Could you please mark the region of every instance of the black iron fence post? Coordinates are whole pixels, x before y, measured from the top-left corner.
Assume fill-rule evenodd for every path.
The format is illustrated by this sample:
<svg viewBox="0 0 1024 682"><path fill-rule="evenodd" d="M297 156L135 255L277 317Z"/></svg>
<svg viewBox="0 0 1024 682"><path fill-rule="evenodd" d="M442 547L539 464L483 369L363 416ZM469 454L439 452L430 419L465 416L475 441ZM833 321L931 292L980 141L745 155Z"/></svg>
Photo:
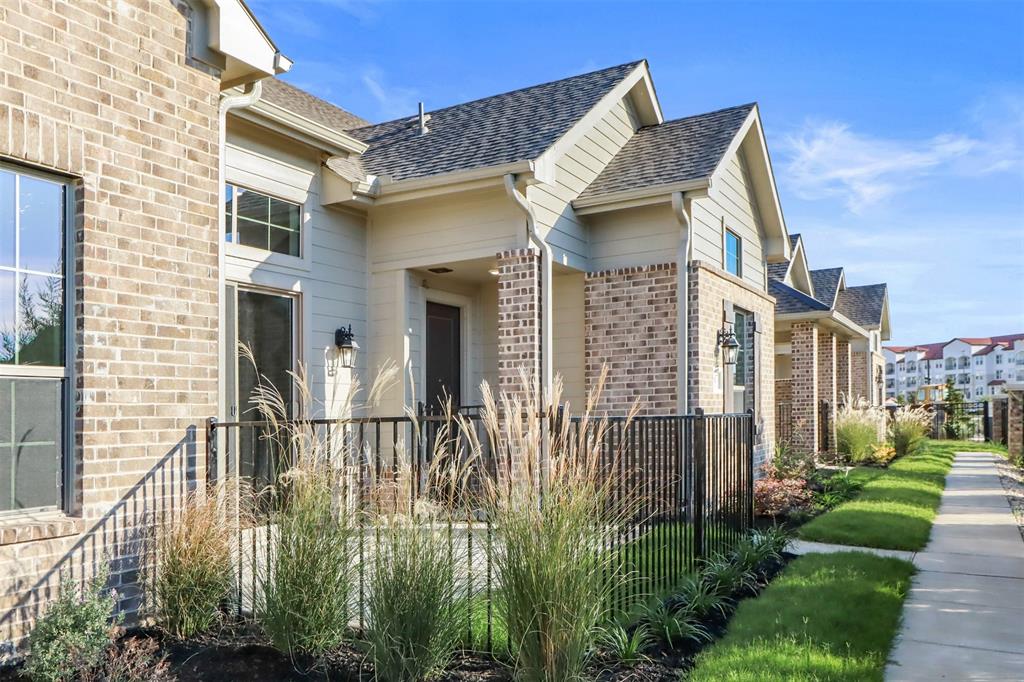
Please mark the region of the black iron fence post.
<svg viewBox="0 0 1024 682"><path fill-rule="evenodd" d="M755 427L754 420L754 409L747 409L747 436L745 444L745 453L744 470L743 474L746 478L746 495L744 511L746 526L748 530L753 528L754 518L754 506L753 502L754 496L754 431Z"/></svg>
<svg viewBox="0 0 1024 682"><path fill-rule="evenodd" d="M986 401L982 403L983 405L983 437L985 442L991 442L993 439L993 418L991 401Z"/></svg>
<svg viewBox="0 0 1024 682"><path fill-rule="evenodd" d="M693 422L693 450L692 454L693 468L693 531L694 551L697 558L703 558L705 553L706 482L707 478L706 465L706 423L703 409L698 407L694 410L695 418Z"/></svg>
<svg viewBox="0 0 1024 682"><path fill-rule="evenodd" d="M217 421L216 417L211 417L207 419L206 430L206 455L205 462L207 483L211 485L215 483L217 479L217 457L218 453L217 440Z"/></svg>

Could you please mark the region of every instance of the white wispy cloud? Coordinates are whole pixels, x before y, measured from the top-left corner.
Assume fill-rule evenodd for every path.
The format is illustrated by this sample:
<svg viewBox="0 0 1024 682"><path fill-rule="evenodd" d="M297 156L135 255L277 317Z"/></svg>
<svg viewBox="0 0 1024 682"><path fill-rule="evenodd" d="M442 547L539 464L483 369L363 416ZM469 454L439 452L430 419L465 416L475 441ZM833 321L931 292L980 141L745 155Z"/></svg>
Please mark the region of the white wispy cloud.
<svg viewBox="0 0 1024 682"><path fill-rule="evenodd" d="M921 139L904 139L872 134L857 130L851 124L839 121L810 121L781 139L785 183L801 198L809 200L838 199L852 213L862 213L865 208L920 185L926 177L941 174L973 176L1004 172L1020 173L1024 162L1024 98L1018 92L1002 91L986 97L968 110L969 132L946 132Z"/></svg>
<svg viewBox="0 0 1024 682"><path fill-rule="evenodd" d="M364 86L378 105L381 120L389 120L412 116L417 113L418 101L418 91L413 88L392 85L388 83L382 70L374 66L368 66L362 72L361 79Z"/></svg>

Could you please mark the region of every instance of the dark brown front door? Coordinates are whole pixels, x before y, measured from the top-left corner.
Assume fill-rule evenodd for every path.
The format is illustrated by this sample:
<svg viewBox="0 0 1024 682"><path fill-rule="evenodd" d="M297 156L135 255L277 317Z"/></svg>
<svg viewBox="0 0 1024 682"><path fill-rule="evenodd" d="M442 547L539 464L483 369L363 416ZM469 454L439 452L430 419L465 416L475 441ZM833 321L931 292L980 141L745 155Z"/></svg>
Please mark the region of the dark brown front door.
<svg viewBox="0 0 1024 682"><path fill-rule="evenodd" d="M426 315L426 379L425 396L428 408L441 408L450 397L453 406L458 407L461 403L461 375L460 308L431 302L427 302Z"/></svg>

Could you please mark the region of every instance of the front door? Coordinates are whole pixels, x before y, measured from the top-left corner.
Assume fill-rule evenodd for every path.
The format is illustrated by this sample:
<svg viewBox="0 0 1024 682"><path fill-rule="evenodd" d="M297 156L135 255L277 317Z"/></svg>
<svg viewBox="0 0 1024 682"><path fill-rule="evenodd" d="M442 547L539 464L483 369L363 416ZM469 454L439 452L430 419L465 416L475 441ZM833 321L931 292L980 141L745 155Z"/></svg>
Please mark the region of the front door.
<svg viewBox="0 0 1024 682"><path fill-rule="evenodd" d="M288 295L262 291L239 289L237 293L236 314L236 330L238 345L244 344L251 352L255 363L241 354L236 354L237 392L233 416L239 421L263 421L262 416L252 398L254 390L260 383L273 386L280 395L287 414L292 415L293 385L291 373L295 368L294 337L295 299ZM272 484L276 479L277 463L276 448L253 429L242 427L239 436L239 473L249 479L256 489Z"/></svg>
<svg viewBox="0 0 1024 682"><path fill-rule="evenodd" d="M427 302L426 319L425 399L428 408L433 410L442 408L450 398L454 407L461 405L461 349L460 308L431 302Z"/></svg>

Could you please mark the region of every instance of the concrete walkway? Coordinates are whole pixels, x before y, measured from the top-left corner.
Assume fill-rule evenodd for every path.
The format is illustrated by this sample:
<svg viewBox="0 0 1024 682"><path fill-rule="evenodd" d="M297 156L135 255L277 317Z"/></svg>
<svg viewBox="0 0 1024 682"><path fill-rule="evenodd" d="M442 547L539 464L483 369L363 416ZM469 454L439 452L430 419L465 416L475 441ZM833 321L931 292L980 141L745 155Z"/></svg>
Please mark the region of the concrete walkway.
<svg viewBox="0 0 1024 682"><path fill-rule="evenodd" d="M928 546L911 558L918 570L904 606L903 624L886 670L886 681L920 680L1024 680L1024 545L995 467L995 454L958 453L946 482L946 487Z"/></svg>

